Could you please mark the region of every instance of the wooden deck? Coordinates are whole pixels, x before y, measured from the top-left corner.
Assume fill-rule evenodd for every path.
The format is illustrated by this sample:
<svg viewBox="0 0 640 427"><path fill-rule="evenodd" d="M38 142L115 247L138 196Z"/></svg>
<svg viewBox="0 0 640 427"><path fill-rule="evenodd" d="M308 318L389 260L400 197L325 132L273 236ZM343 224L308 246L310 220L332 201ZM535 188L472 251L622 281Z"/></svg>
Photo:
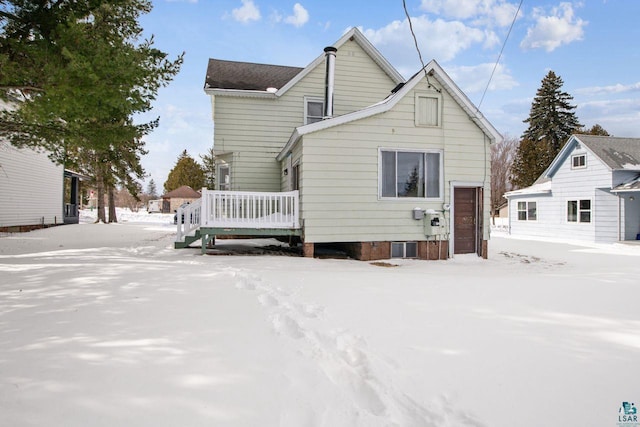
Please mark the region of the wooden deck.
<svg viewBox="0 0 640 427"><path fill-rule="evenodd" d="M299 204L298 191L286 192L255 192L215 191L202 189L202 198L177 210L177 232L175 244L175 248L183 248L198 240L202 240L202 251L205 252L207 244L217 236L227 235L250 236L300 236L302 232L299 221Z"/></svg>

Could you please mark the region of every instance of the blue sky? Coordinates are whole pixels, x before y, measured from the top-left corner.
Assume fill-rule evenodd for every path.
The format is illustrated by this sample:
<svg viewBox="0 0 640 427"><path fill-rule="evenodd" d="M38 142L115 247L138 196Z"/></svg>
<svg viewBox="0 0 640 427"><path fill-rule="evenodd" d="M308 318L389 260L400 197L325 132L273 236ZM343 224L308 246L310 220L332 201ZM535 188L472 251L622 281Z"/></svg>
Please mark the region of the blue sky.
<svg viewBox="0 0 640 427"><path fill-rule="evenodd" d="M142 163L160 190L179 154L185 149L197 160L214 144L210 102L203 90L207 61L211 58L304 67L322 53L323 48L337 41L353 25L359 28L400 73L408 78L421 68L401 0L298 0L153 0L154 10L140 19L146 36L154 34L156 47L175 57L184 50L185 62L180 73L168 87L161 90L151 115L160 117L160 127L146 138L148 153ZM589 127L597 123L616 136L640 137L640 49L637 44L640 34L637 18L640 14L640 2L634 0L524 1L480 110L503 135L519 136L524 131L532 100L544 76L551 69L564 80L564 90L573 95L581 123ZM405 0L424 60L436 59L474 103L478 105L520 2L516 0Z"/></svg>

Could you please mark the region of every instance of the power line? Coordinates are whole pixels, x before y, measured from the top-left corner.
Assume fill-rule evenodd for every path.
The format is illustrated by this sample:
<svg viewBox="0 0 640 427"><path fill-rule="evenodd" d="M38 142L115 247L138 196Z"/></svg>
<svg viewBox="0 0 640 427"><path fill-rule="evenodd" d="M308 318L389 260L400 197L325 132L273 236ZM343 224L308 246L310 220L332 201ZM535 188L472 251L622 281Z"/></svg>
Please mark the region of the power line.
<svg viewBox="0 0 640 427"><path fill-rule="evenodd" d="M502 55L508 39L514 26L516 20L524 0L520 0L518 7L514 16L512 22L505 39L502 46L501 50L494 66L491 74L483 93L480 101L477 107L478 111L482 104L489 87Z"/></svg>
<svg viewBox="0 0 640 427"><path fill-rule="evenodd" d="M433 87L430 82L428 74L426 70L426 66L423 60L420 49L418 43L417 38L413 29L411 18L408 12L406 4L406 0L403 0L403 6L404 10L409 26L410 31L412 35L417 52L422 66L422 70L424 71L428 86Z"/></svg>

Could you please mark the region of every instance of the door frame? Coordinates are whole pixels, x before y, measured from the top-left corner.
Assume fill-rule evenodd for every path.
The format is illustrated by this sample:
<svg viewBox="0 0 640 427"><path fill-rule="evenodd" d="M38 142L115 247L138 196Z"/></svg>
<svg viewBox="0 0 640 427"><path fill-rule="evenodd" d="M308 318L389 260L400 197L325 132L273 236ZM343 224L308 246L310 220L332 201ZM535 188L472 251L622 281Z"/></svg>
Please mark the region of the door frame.
<svg viewBox="0 0 640 427"><path fill-rule="evenodd" d="M476 219L475 246L476 244L475 252L478 256L482 256L482 248L484 223L484 183L477 181L450 181L450 193L449 197L450 203L450 212L449 216L450 220L450 239L449 243L450 247L450 256L454 258L455 254L455 197L454 198L456 188L472 188L476 190Z"/></svg>

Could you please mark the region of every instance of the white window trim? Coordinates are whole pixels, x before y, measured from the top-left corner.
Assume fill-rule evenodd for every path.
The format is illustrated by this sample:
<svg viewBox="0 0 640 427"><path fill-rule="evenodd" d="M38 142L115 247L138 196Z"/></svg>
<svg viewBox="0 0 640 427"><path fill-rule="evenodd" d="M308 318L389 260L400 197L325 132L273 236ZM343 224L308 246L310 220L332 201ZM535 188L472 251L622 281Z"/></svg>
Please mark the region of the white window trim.
<svg viewBox="0 0 640 427"><path fill-rule="evenodd" d="M594 224L594 208L593 199L589 198L567 198L564 205L565 213L565 222L568 224ZM580 201L584 201L589 199L590 203L590 208L588 211L590 212L590 222L584 222L580 220L581 216L580 215L581 212L586 212L587 210L580 210ZM572 201L577 202L577 210L576 215L577 213L576 221L569 221L568 212L568 203Z"/></svg>
<svg viewBox="0 0 640 427"><path fill-rule="evenodd" d="M538 201L536 200L517 200L516 203L516 221L525 222L537 222L538 214ZM529 216L529 203L535 203L536 205L536 219L530 219ZM527 218L525 219L520 219L519 215L520 211L519 207L518 206L519 203L525 203L526 205L526 210L525 210Z"/></svg>
<svg viewBox="0 0 640 427"><path fill-rule="evenodd" d="M231 189L231 166L227 163L217 163L216 184L218 190L223 191L230 191ZM224 183L222 181L222 169L226 168L228 172L227 174L228 182ZM222 185L228 187L223 190Z"/></svg>
<svg viewBox="0 0 640 427"><path fill-rule="evenodd" d="M414 102L414 122L416 127L431 128L438 128L442 127L442 95L439 93L434 91L432 92L416 92ZM419 98L426 98L433 98L437 99L437 124L433 125L421 124L420 121Z"/></svg>
<svg viewBox="0 0 640 427"><path fill-rule="evenodd" d="M386 147L378 147L378 200L391 201L444 201L444 152L440 149L428 149L424 150L416 149L402 149ZM382 151L394 151L397 153L404 152L428 154L429 153L439 153L439 169L440 173L439 180L439 197L399 197L382 197L382 180L383 176L382 171Z"/></svg>
<svg viewBox="0 0 640 427"><path fill-rule="evenodd" d="M309 124L308 119L308 103L312 102L317 103L322 103L323 108L322 109L324 113L324 102L325 102L324 98L320 97L306 96L304 96L304 116L303 120L305 125Z"/></svg>
<svg viewBox="0 0 640 427"><path fill-rule="evenodd" d="M585 169L587 166L587 158L586 153L583 153L579 154L575 154L571 156L571 169ZM574 166L574 159L579 157L584 157L584 165L578 166Z"/></svg>

